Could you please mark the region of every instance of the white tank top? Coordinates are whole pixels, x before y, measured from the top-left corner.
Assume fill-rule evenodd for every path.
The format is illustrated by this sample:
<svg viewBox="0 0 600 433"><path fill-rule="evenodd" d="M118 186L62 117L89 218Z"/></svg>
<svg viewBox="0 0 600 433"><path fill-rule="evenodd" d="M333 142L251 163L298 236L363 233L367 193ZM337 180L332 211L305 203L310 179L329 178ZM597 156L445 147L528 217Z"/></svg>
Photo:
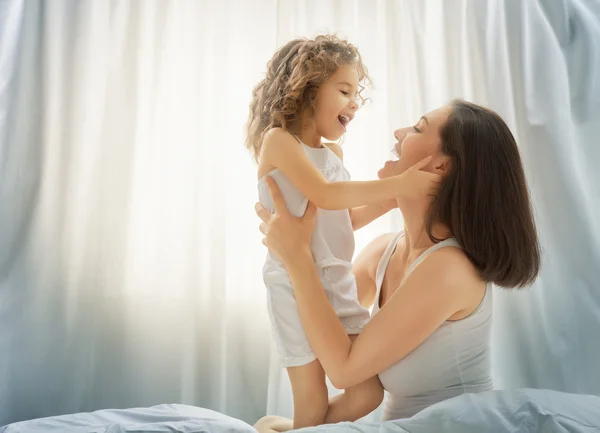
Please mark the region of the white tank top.
<svg viewBox="0 0 600 433"><path fill-rule="evenodd" d="M492 285L488 282L485 294L479 306L466 318L455 321L446 321L419 346L401 360L379 374L380 381L388 394L383 417L383 421L410 417L430 405L467 392L480 392L492 389L493 385L491 374L490 349L492 306ZM392 238L378 265L376 273L376 300L372 313L372 317L379 311L380 295L383 279L391 257L403 232ZM421 254L409 268L404 278L406 278L426 256L443 247L460 247L456 239L450 238L434 245Z"/></svg>
<svg viewBox="0 0 600 433"><path fill-rule="evenodd" d="M350 272L352 268L352 262L355 246L354 236L349 211L345 209L341 210L328 210L318 209L311 244L311 248L316 266L322 268L333 266L342 266ZM258 185L259 202L272 213L274 209L272 201L266 182L266 176L271 176L277 183L286 202L288 210L295 216L302 216L306 209L308 200L279 169L274 169L259 180ZM308 157L329 182L344 181L350 180L350 175L344 166L342 160L326 146L315 148L300 143ZM263 272L264 277L287 274L282 262L269 251Z"/></svg>

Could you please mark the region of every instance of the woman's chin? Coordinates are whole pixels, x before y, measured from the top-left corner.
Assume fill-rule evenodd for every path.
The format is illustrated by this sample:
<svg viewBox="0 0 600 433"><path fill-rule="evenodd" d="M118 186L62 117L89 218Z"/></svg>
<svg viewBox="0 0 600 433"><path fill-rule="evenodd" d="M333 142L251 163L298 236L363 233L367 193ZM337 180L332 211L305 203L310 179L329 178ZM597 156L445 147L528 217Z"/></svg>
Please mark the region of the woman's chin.
<svg viewBox="0 0 600 433"><path fill-rule="evenodd" d="M390 161L386 161L384 166L378 171L377 175L379 179L382 179L390 177L394 175L394 169L399 161L397 160L388 160Z"/></svg>

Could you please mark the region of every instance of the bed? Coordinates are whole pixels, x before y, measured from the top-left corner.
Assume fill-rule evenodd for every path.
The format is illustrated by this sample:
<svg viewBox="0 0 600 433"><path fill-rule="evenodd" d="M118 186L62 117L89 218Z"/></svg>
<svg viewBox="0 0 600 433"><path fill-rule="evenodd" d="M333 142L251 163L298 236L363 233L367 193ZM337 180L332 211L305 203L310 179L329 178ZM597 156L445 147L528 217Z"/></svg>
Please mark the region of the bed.
<svg viewBox="0 0 600 433"><path fill-rule="evenodd" d="M600 397L591 395L571 394L548 390L516 389L463 395L434 405L409 418L379 423L343 423L296 430L303 433L323 432L328 433L352 432L357 433L429 433L446 432L469 433L505 432L534 433L600 433ZM247 423L207 409L177 404L170 404L151 407L121 410L108 410L46 418L15 423L0 428L0 433L145 433L237 433L256 432L253 428Z"/></svg>
<svg viewBox="0 0 600 433"><path fill-rule="evenodd" d="M256 433L255 429L243 421L206 409L192 406L177 404L165 404L146 408L139 408L116 410L101 410L89 413L82 413L37 419L10 424L0 428L0 433L143 433L147 432L160 433Z"/></svg>

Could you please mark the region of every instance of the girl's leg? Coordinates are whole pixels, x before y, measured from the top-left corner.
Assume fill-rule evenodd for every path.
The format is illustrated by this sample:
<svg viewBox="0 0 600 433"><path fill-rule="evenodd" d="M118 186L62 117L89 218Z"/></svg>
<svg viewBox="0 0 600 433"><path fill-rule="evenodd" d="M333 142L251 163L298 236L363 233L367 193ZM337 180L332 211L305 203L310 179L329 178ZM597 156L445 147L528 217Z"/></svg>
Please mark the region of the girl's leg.
<svg viewBox="0 0 600 433"><path fill-rule="evenodd" d="M325 420L327 424L345 421L355 421L367 415L379 407L383 399L383 388L377 376L376 376L364 382L347 389L343 393L332 398L329 403L329 408Z"/></svg>
<svg viewBox="0 0 600 433"><path fill-rule="evenodd" d="M376 376L368 380L345 390L343 394L338 395L332 398L329 403L329 408L325 419L325 423L335 423L345 421L355 421L367 415L379 407L384 397L384 391L378 376ZM357 337L357 335L349 335L350 338L353 342Z"/></svg>
<svg viewBox="0 0 600 433"><path fill-rule="evenodd" d="M293 428L295 429L323 424L328 410L328 391L325 378L325 374L318 360L314 360L308 364L296 367L288 367L287 370L290 380L292 388L294 403L294 411Z"/></svg>

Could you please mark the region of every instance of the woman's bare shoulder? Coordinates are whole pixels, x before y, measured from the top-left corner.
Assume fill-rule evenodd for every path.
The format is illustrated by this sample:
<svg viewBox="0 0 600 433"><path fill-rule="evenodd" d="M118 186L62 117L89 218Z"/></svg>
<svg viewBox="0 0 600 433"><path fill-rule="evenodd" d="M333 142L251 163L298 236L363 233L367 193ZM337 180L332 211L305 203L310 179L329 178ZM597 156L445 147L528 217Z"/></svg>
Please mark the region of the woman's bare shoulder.
<svg viewBox="0 0 600 433"><path fill-rule="evenodd" d="M439 263L444 271L441 275L445 278L456 279L466 282L476 283L482 281L477 268L470 259L467 254L462 248L452 247L445 247L447 248L442 248L436 252L439 258Z"/></svg>
<svg viewBox="0 0 600 433"><path fill-rule="evenodd" d="M377 267L385 250L397 233L387 233L377 237L364 247L356 257L354 261L354 272L359 274L364 277L370 278L374 280Z"/></svg>
<svg viewBox="0 0 600 433"><path fill-rule="evenodd" d="M439 250L432 254L437 256L424 266L430 271L435 271L436 279L439 279L440 285L452 288L456 298L462 300L460 307L451 318L451 320L458 320L471 314L480 303L482 298L485 294L486 286L486 282L482 279L478 270L462 248L448 247Z"/></svg>
<svg viewBox="0 0 600 433"><path fill-rule="evenodd" d="M353 272L356 278L359 301L364 307L370 307L374 302L377 288L375 282L376 272L378 264L387 246L395 236L395 233L388 233L377 237L373 240L358 254L353 263Z"/></svg>
<svg viewBox="0 0 600 433"><path fill-rule="evenodd" d="M376 267L388 245L397 234L398 233L391 232L379 236L374 239L364 247L356 257L355 262L359 262L372 265L375 264L375 268Z"/></svg>

